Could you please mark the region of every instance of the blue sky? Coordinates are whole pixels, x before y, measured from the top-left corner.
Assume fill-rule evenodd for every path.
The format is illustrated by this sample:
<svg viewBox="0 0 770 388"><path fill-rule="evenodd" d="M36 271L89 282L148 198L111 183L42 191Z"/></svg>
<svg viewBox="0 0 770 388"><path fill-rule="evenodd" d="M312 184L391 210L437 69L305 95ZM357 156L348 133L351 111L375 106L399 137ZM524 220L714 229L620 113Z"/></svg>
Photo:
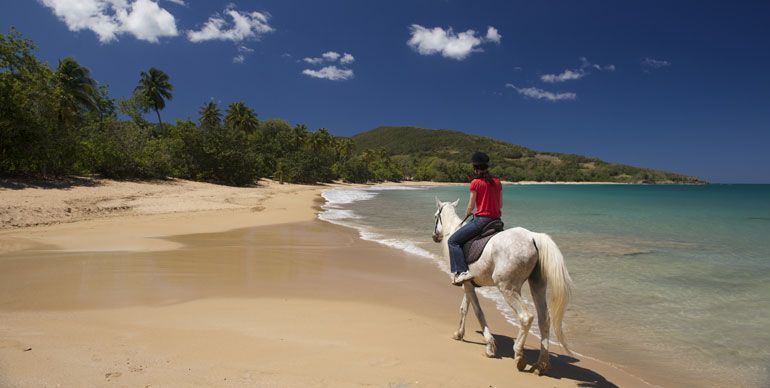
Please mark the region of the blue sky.
<svg viewBox="0 0 770 388"><path fill-rule="evenodd" d="M224 105L242 99L263 118L281 118L313 128L326 127L336 135L350 135L382 125L406 125L453 129L497 138L539 150L583 154L611 161L693 174L714 182L770 182L770 3L764 1L380 1L322 1L80 0L0 1L0 26L5 33L13 25L38 44L38 56L53 65L63 56L73 56L117 97L130 95L142 71L154 66L168 72L175 87L174 98L162 113L165 119L196 118L199 106L212 99Z"/></svg>

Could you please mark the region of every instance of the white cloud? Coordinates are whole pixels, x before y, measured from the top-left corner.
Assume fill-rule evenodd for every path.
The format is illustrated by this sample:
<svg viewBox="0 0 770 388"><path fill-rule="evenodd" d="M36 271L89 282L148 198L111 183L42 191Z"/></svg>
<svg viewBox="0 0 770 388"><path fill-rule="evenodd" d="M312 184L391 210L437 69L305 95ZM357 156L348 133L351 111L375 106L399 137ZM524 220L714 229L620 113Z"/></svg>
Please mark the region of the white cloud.
<svg viewBox="0 0 770 388"><path fill-rule="evenodd" d="M214 40L220 40L238 42L249 39L258 39L263 35L274 31L274 28L269 25L268 21L270 17L269 13L264 13L255 11L251 12L239 12L231 5L225 9L224 14L230 17L232 22L228 23L222 15L218 14L212 15L198 31L191 30L187 32L187 38L192 42L200 42Z"/></svg>
<svg viewBox="0 0 770 388"><path fill-rule="evenodd" d="M615 65L611 64L602 66L603 65L594 64L589 61L584 57L580 57L581 65L581 69L591 68L594 69L601 71L609 71L611 72L616 70L616 69Z"/></svg>
<svg viewBox="0 0 770 388"><path fill-rule="evenodd" d="M319 57L306 57L302 60L307 63L317 65L321 64L325 62L336 62L338 59L341 64L348 64L354 62L355 58L349 53L340 54L337 52L329 51L324 53Z"/></svg>
<svg viewBox="0 0 770 388"><path fill-rule="evenodd" d="M342 69L333 65L324 67L319 70L306 69L302 71L302 73L311 77L330 80L335 81L347 80L353 78L354 74L351 69Z"/></svg>
<svg viewBox="0 0 770 388"><path fill-rule="evenodd" d="M496 28L489 26L487 32L486 36L486 40L489 41L499 44L501 40L501 36Z"/></svg>
<svg viewBox="0 0 770 388"><path fill-rule="evenodd" d="M245 62L246 56L254 52L254 49L248 47L244 45L239 45L238 44L237 49L238 54L234 57L233 58L233 63L241 64Z"/></svg>
<svg viewBox="0 0 770 388"><path fill-rule="evenodd" d="M338 60L344 65L349 63L353 63L356 59L351 55L347 53L341 54L335 51L327 51L319 57L308 57L302 58L302 60L312 65L319 65L325 62L335 62Z"/></svg>
<svg viewBox="0 0 770 388"><path fill-rule="evenodd" d="M64 22L71 31L91 30L96 34L100 42L107 43L116 40L119 35L127 33L138 39L156 43L160 38L177 36L176 20L172 14L160 7L156 1L150 0L81 0L77 1L69 0L40 0L43 5L51 9L58 18Z"/></svg>
<svg viewBox="0 0 770 388"><path fill-rule="evenodd" d="M246 56L254 52L254 49L243 45L242 44L235 47L238 52L233 58L233 63L242 63L246 62Z"/></svg>
<svg viewBox="0 0 770 388"><path fill-rule="evenodd" d="M355 59L352 55L348 53L344 53L344 54L340 60L340 63L345 64L349 64L355 61Z"/></svg>
<svg viewBox="0 0 770 388"><path fill-rule="evenodd" d="M187 6L186 2L183 0L166 0L168 1L175 4L182 6Z"/></svg>
<svg viewBox="0 0 770 388"><path fill-rule="evenodd" d="M552 83L559 83L571 80L577 80L585 77L589 75L591 69L601 71L615 71L616 67L612 64L604 65L593 64L584 57L580 57L581 67L578 69L567 69L558 74L543 74L540 78L543 82Z"/></svg>
<svg viewBox="0 0 770 388"><path fill-rule="evenodd" d="M303 58L303 61L310 64L320 64L324 62L324 58L318 57L307 57Z"/></svg>
<svg viewBox="0 0 770 388"><path fill-rule="evenodd" d="M86 29L93 31L101 42L105 43L116 39L120 27L115 19L113 6L105 1L96 0L82 1L77 3L65 0L42 0L42 4L51 9L56 16L66 24L70 31L78 31Z"/></svg>
<svg viewBox="0 0 770 388"><path fill-rule="evenodd" d="M336 61L340 56L340 54L336 52L332 51L329 51L322 54L322 58L327 61L332 62Z"/></svg>
<svg viewBox="0 0 770 388"><path fill-rule="evenodd" d="M542 81L549 83L555 83L564 82L568 80L576 80L584 77L587 74L581 70L572 70L568 69L563 72L559 74L545 74L540 77Z"/></svg>
<svg viewBox="0 0 770 388"><path fill-rule="evenodd" d="M572 92L556 92L556 93L548 91L534 87L520 88L510 83L505 85L505 87L514 89L520 94L528 98L538 99L544 99L552 102L568 100L575 100L577 97L576 93Z"/></svg>
<svg viewBox="0 0 770 388"><path fill-rule="evenodd" d="M302 73L311 77L331 80L335 81L351 79L354 75L353 70L346 68L337 67L336 65L329 65L318 70L308 69L303 70ZM338 62L343 65L348 65L355 61L353 55L346 52L343 54L333 51L328 51L317 57L307 57L303 58L303 61L312 65L320 65L327 62Z"/></svg>
<svg viewBox="0 0 770 388"><path fill-rule="evenodd" d="M413 23L410 27L411 38L406 42L410 47L422 55L429 55L440 54L445 57L459 60L463 60L473 52L484 51L479 46L485 42L474 30L469 30L456 34L451 27L445 30L441 27L437 27L430 29ZM499 43L500 36L495 27L489 27L486 39L494 42L496 38Z"/></svg>
<svg viewBox="0 0 770 388"><path fill-rule="evenodd" d="M167 11L160 8L156 2L151 0L136 0L130 9L131 10L123 9L118 10L117 15L121 23L124 30L132 34L138 39L153 42L158 42L158 37L171 36L177 36L178 34L174 16Z"/></svg>
<svg viewBox="0 0 770 388"><path fill-rule="evenodd" d="M660 60L647 57L641 63L641 64L645 71L649 71L654 69L658 69L672 65L669 61L664 60Z"/></svg>

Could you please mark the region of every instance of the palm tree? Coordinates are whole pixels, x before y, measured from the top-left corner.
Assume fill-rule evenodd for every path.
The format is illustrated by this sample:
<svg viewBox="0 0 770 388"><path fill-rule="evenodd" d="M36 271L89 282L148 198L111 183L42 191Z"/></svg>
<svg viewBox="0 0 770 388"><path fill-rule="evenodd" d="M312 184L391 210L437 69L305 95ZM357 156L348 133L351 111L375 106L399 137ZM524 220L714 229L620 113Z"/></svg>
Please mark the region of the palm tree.
<svg viewBox="0 0 770 388"><path fill-rule="evenodd" d="M139 84L134 91L142 95L148 103L149 107L155 109L158 119L159 127L163 125L159 111L165 108L165 102L172 99L173 85L170 84L168 75L164 72L155 68L150 68L148 72L141 72Z"/></svg>
<svg viewBox="0 0 770 388"><path fill-rule="evenodd" d="M252 109L246 106L244 102L235 102L228 106L225 118L225 124L228 128L241 130L248 133L255 132L259 125L259 122L256 115Z"/></svg>
<svg viewBox="0 0 770 388"><path fill-rule="evenodd" d="M354 144L351 138L336 138L335 141L335 150L339 161L347 161L352 156L354 148Z"/></svg>
<svg viewBox="0 0 770 388"><path fill-rule="evenodd" d="M320 150L331 144L332 140L332 136L329 134L328 130L324 128L321 128L311 134L309 140L310 148L315 152Z"/></svg>
<svg viewBox="0 0 770 388"><path fill-rule="evenodd" d="M200 121L201 126L208 130L212 130L218 128L221 124L221 113L217 104L212 101L210 101L199 110L200 117L199 121Z"/></svg>
<svg viewBox="0 0 770 388"><path fill-rule="evenodd" d="M67 57L59 61L58 67L56 73L57 80L62 90L62 103L58 113L60 122L64 121L65 113L71 113L76 115L83 110L94 111L99 110L98 97L99 90L96 81L90 75L90 70L78 64L72 57Z"/></svg>
<svg viewBox="0 0 770 388"><path fill-rule="evenodd" d="M376 155L380 160L384 160L389 159L389 156L385 148L381 147L376 150Z"/></svg>
<svg viewBox="0 0 770 388"><path fill-rule="evenodd" d="M375 156L375 151L372 151L374 150L366 148L361 154L361 158L364 163L368 166L373 160Z"/></svg>
<svg viewBox="0 0 770 388"><path fill-rule="evenodd" d="M305 143L308 136L308 132L307 127L303 124L298 124L292 129L291 136L293 148L295 150L300 150Z"/></svg>

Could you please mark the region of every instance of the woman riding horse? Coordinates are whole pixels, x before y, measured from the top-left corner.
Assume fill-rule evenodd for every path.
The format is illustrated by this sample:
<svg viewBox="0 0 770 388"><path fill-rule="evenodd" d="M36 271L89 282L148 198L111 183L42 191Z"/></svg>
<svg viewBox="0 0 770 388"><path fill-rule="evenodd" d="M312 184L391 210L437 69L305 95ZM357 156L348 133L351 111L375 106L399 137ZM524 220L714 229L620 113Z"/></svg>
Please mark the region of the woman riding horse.
<svg viewBox="0 0 770 388"><path fill-rule="evenodd" d="M463 245L470 240L481 233L490 222L500 219L502 206L502 186L500 180L496 177L491 176L488 170L489 160L488 155L482 152L477 152L472 155L471 161L475 172L475 176L470 185L471 194L466 211L466 218L473 214L475 216L472 220L452 234L448 241L451 269L453 275L452 284L459 285L466 281L472 280L473 276L469 272L469 268L465 260ZM472 213L475 207L476 213Z"/></svg>

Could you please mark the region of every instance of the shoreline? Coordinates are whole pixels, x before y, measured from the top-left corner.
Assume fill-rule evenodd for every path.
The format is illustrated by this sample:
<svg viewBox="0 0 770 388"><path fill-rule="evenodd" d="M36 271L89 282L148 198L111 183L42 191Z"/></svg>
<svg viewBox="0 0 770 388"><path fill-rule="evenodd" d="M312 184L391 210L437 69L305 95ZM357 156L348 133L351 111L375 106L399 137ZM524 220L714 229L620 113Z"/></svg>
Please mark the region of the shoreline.
<svg viewBox="0 0 770 388"><path fill-rule="evenodd" d="M324 189L349 187L354 188L378 186L373 185L334 183L323 185L305 185L285 184L263 179L260 186L244 188L174 179L161 182L126 182L107 180L95 181L91 184L61 188L32 187L20 189L0 189L0 220L0 255L34 247L46 246L52 249L71 251L159 251L179 248L179 244L161 239L168 236L212 232L222 232L240 228L311 220L315 218L314 210L323 200L319 195ZM418 181L405 183L384 183L379 186L446 186L440 183ZM89 239L83 238L96 230L100 231L102 239ZM20 226L13 226L14 219Z"/></svg>
<svg viewBox="0 0 770 388"><path fill-rule="evenodd" d="M324 189L336 187L418 186L430 187L445 186L458 186L466 184L462 182L409 181L356 184L338 182L315 185L283 184L267 179L262 179L254 187L234 187L173 178L167 180L121 181L95 178L74 177L56 181L0 178L0 199L4 206L0 206L0 233L34 227L40 227L119 216L185 213L221 210L242 210L248 208L258 212L262 209L264 200L277 193ZM628 185L645 184L637 182L520 181L501 181L507 185ZM659 185L679 184L663 182ZM169 201L170 197L178 201Z"/></svg>
<svg viewBox="0 0 770 388"><path fill-rule="evenodd" d="M349 313L354 313L363 308L371 314L382 311L382 307L373 307L385 305L391 308L403 309L404 305L411 306L412 314L419 314L408 319L425 319L425 316L434 316L435 321L429 325L444 325L446 334L442 332L437 338L433 332L422 333L421 336L431 336L431 346L442 346L455 343L449 337L456 320L456 304L459 300L454 296L446 297L447 289L445 276L431 264L423 263L407 254L375 243L361 240L355 231L346 227L334 225L315 219L319 205L320 191L334 187L367 187L363 185L347 185L298 187L283 185L295 194L280 199L266 198L264 202L266 210L244 214L244 210L221 210L162 214L134 215L120 219L110 217L42 227L23 228L23 237L16 237L32 241L33 245L16 244L16 248L28 250L6 251L0 258L28 257L32 252L43 257L50 255L59 256L78 255L77 252L90 252L88 257L98 255L106 258L136 255L140 262L156 255L169 255L175 260L184 252L190 252L200 237L221 238L235 234L241 236L245 233L265 233L276 238L282 238L280 230L303 230L309 227L312 233L306 231L299 233L309 236L313 233L331 236L344 242L342 256L351 255L356 257L345 260L357 270L352 274L363 278L367 281L349 290L363 295L357 303L363 303L365 307L358 305L341 308ZM517 373L504 354L511 349L502 349L499 342L497 350L503 354L502 363L494 361L488 365L482 363L491 361L482 357L470 346L456 348L457 354L472 354L476 358L467 360L483 368L494 366L497 371L489 372L502 379L497 383L513 382L527 386L547 386L560 385L571 386L579 382L580 378L586 379L602 377L604 383L612 382L624 386L643 385L642 381L624 371L604 362L591 360L571 361L561 365L561 373L570 370L573 375L554 378L543 377L537 378L525 373ZM63 303L64 311L60 313L69 316L77 316L82 326L97 325L101 322L123 315L125 308L133 312L129 314L145 315L154 309L160 309L156 313L167 311L166 320L173 320L176 309L189 309L199 312L229 303L238 304L242 302L233 302L232 298L244 297L243 292L237 292L233 295L216 295L222 290L204 287L200 295L195 295L188 300L178 299L149 303L144 298L154 298L149 296L138 298L145 301L133 306L129 305L118 310L107 308L103 306L80 313L76 306ZM16 322L12 324L3 324L6 333L25 327L29 328L35 326L38 318L49 315L42 323L45 327L39 329L63 334L68 330L76 330L69 326L58 328L62 323L55 312L51 312L52 306L46 306L45 303L55 303L59 295L66 295L68 290L57 290L54 286L49 296L50 301L41 303L39 293L46 294L39 290L35 292L36 296L26 305L39 306L31 311L15 311L9 308L15 303L21 303L15 297L0 304L3 308L0 312L4 317L3 322ZM374 280L380 284L402 284L410 272L403 272L404 265L410 268L419 267L419 279L428 278L435 279L431 285L425 285L421 281L413 284L411 290L425 296L427 291L433 298L433 305L444 305L442 309L419 304L415 305L416 301L409 301L408 297L397 298L370 292L359 292ZM339 294L339 279L337 275L331 279L323 279L327 287L331 287L333 291L325 290L322 284L310 285L310 289L304 288L290 300L321 296L325 292L330 292L335 295L327 295L323 302L343 300L350 297L345 293ZM482 298L482 303L494 333L502 338L513 335L510 324L499 313L491 302ZM369 261L361 263L355 249L375 253L388 261L387 265L379 264L373 270ZM299 380L291 380L298 377L290 371L278 367L284 375L276 380L285 383L319 385L306 375ZM255 311L251 307L239 306L256 314L263 308L269 309L287 299L283 298L272 299L257 295L253 295L249 298L258 297L262 306L259 310ZM301 248L293 262L307 262L318 248ZM62 352L62 358L58 362L66 362L66 357L71 356L73 343L63 340L58 351ZM16 359L20 354L6 354L4 363L13 360L15 368L30 367L21 359ZM531 336L527 346L528 358L534 359L535 344ZM20 229L0 233L0 242L7 241ZM313 262L314 271L334 266L327 261L322 263ZM351 274L347 268L335 268L331 271L346 278ZM478 324L470 317L469 322L469 337L476 337L471 333ZM4 334L0 339L4 343L23 343L16 339L8 338ZM399 268L392 270L390 260L398 258ZM431 186L430 183L421 182L406 185L419 186ZM10 296L16 291L11 288L0 294ZM101 242L95 241L91 238L97 232L102 238ZM35 342L33 348L37 349L41 348L45 349L46 345ZM32 266L29 273L36 273L43 268ZM433 379L433 383L444 385L449 381ZM316 311L318 318L323 320L327 313ZM294 249L293 245L284 245L277 255L283 250ZM156 338L143 346L151 346L160 339ZM55 272L58 261L49 262ZM98 286L110 288L110 284L92 283ZM565 356L553 356L556 364ZM232 317L235 322L247 318L241 317ZM6 264L11 261L20 263L24 261L8 260L0 263ZM275 265L281 268L288 264L281 262ZM49 327L44 324L51 322L60 322ZM334 325L329 325L326 329L334 332ZM161 373L153 376L161 379L165 374ZM169 325L167 321L159 322L158 325ZM557 353L560 349L554 346L551 350ZM387 352L394 351L399 354L402 350L391 349ZM111 291L128 292L122 288ZM440 374L437 369L429 368L434 373ZM129 283L122 286L129 288L134 286ZM124 374L124 381L129 373L117 371ZM109 327L119 324L111 321ZM31 344L34 338L25 338ZM221 220L223 215L230 216L225 220ZM577 370L583 370L582 374L575 374ZM406 186L403 184L392 184L392 186ZM581 366L574 370L572 364ZM8 365L0 365L5 371ZM201 360L186 360L193 363ZM107 239L108 235L118 239ZM206 270L218 271L212 267ZM5 271L6 276L13 275ZM300 343L303 338L296 338ZM77 370L84 373L88 370ZM274 225L282 225L276 229ZM368 259L372 255L365 255ZM91 380L95 382L105 380Z"/></svg>

